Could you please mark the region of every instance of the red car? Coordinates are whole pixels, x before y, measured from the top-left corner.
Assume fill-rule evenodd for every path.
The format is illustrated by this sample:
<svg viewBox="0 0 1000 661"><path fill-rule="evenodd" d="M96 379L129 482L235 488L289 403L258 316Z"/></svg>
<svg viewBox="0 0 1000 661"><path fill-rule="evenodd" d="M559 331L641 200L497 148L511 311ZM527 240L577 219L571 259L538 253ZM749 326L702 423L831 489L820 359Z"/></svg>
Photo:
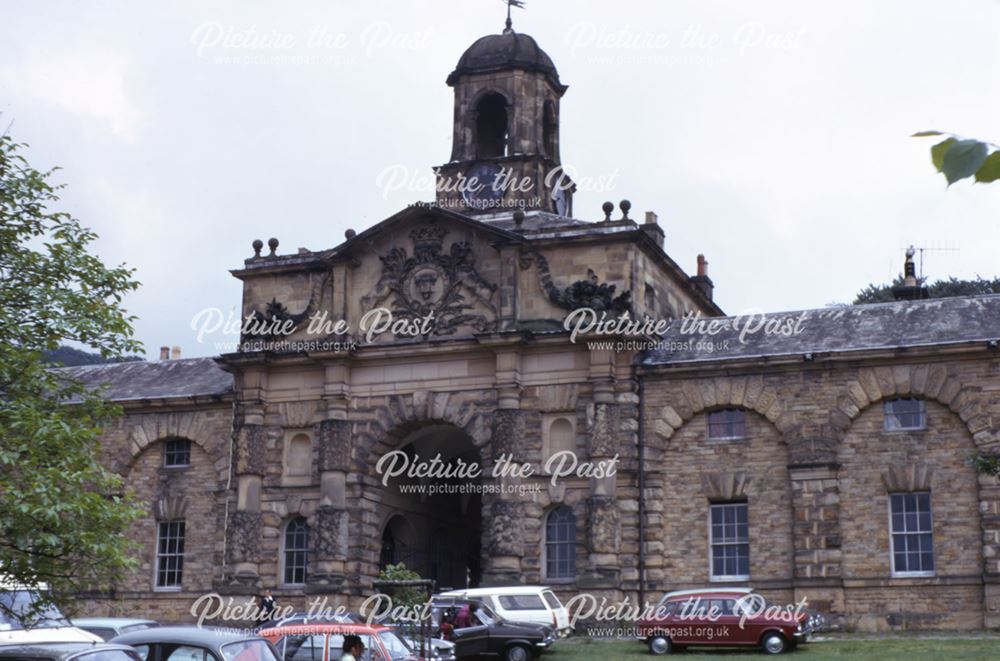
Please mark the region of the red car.
<svg viewBox="0 0 1000 661"><path fill-rule="evenodd" d="M660 601L651 617L636 623L637 637L648 645L650 652L657 655L680 651L689 646L759 646L767 654L780 654L805 641L817 623L817 616L812 616L797 605L779 606L768 604L762 596L748 588L709 588L668 593Z"/></svg>
<svg viewBox="0 0 1000 661"><path fill-rule="evenodd" d="M425 661L415 652L390 628L386 626L349 623L319 623L315 624L300 624L263 629L260 636L274 644L279 653L279 657L285 661L338 661L343 654L342 647L345 635L354 634L360 636L365 648L361 661Z"/></svg>

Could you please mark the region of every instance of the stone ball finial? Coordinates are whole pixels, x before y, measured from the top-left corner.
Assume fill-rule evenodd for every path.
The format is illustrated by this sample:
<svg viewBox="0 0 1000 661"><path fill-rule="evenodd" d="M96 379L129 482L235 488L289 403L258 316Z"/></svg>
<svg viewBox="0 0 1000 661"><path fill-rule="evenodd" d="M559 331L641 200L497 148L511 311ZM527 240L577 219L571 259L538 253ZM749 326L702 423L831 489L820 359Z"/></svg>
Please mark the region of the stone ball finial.
<svg viewBox="0 0 1000 661"><path fill-rule="evenodd" d="M345 232L345 238L349 240L355 237L356 233L354 229L347 229Z"/></svg>
<svg viewBox="0 0 1000 661"><path fill-rule="evenodd" d="M279 245L279 240L273 237L268 240L268 246L270 250L269 256L276 256L276 251Z"/></svg>
<svg viewBox="0 0 1000 661"><path fill-rule="evenodd" d="M610 216L614 209L613 202L607 201L602 204L602 209L605 214L605 220L609 221L611 220Z"/></svg>
<svg viewBox="0 0 1000 661"><path fill-rule="evenodd" d="M626 199L620 202L619 207L623 214L622 219L624 220L628 219L628 213L632 206L630 201Z"/></svg>
<svg viewBox="0 0 1000 661"><path fill-rule="evenodd" d="M263 242L259 239L255 239L252 243L252 247L254 251L254 257L258 259L261 255L261 251L263 247Z"/></svg>
<svg viewBox="0 0 1000 661"><path fill-rule="evenodd" d="M516 227L519 228L521 227L525 218L525 214L523 210L518 209L513 212L513 219Z"/></svg>

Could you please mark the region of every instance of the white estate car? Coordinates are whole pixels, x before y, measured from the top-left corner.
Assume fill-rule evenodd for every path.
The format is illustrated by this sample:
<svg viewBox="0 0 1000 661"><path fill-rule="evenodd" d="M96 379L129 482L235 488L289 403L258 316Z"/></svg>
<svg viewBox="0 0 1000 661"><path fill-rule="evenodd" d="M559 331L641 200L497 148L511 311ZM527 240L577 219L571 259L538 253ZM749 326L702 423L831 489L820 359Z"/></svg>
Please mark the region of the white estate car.
<svg viewBox="0 0 1000 661"><path fill-rule="evenodd" d="M568 636L572 631L567 610L550 588L543 586L510 586L506 587L460 589L441 593L442 596L472 599L484 601L502 617L511 622L519 622L548 625L553 627L560 637Z"/></svg>
<svg viewBox="0 0 1000 661"><path fill-rule="evenodd" d="M15 584L0 574L0 602L5 607L0 609L0 645L67 642L97 643L103 641L100 637L71 625L58 609L53 606L46 608L41 612L33 613L32 621L27 625L17 614L30 612L40 596L37 589Z"/></svg>

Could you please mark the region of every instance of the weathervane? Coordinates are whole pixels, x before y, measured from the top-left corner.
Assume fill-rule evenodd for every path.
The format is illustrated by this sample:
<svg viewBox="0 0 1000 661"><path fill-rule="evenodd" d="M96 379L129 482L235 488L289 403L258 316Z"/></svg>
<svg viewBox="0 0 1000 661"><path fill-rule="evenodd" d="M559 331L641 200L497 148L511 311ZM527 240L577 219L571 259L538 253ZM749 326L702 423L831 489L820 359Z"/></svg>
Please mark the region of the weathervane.
<svg viewBox="0 0 1000 661"><path fill-rule="evenodd" d="M504 32L505 34L513 32L512 28L511 7L524 8L525 0L502 0L507 6L507 11L506 26Z"/></svg>

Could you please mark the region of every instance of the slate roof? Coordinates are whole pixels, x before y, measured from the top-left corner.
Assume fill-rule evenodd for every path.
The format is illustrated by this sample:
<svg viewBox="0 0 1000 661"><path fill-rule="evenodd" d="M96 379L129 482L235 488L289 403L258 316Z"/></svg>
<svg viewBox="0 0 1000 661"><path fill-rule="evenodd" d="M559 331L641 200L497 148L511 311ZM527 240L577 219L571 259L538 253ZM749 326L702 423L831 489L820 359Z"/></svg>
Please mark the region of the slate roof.
<svg viewBox="0 0 1000 661"><path fill-rule="evenodd" d="M192 358L151 362L131 362L59 368L58 371L92 388L107 387L103 395L113 401L128 401L203 396L223 396L231 393L233 389L233 378L231 374L222 370L213 358Z"/></svg>
<svg viewBox="0 0 1000 661"><path fill-rule="evenodd" d="M746 332L742 342L739 337L744 330L760 323L760 317L732 317L716 318L723 329L713 335L691 331L690 322L685 332L679 319L671 322L658 348L648 351L641 362L645 365L664 365L812 354L948 345L1000 339L1000 294L825 308L766 314L767 319L782 322L791 330L797 322L799 333L787 335ZM696 344L699 340L712 343L711 350L703 344L700 349ZM706 324L712 320L701 318Z"/></svg>

